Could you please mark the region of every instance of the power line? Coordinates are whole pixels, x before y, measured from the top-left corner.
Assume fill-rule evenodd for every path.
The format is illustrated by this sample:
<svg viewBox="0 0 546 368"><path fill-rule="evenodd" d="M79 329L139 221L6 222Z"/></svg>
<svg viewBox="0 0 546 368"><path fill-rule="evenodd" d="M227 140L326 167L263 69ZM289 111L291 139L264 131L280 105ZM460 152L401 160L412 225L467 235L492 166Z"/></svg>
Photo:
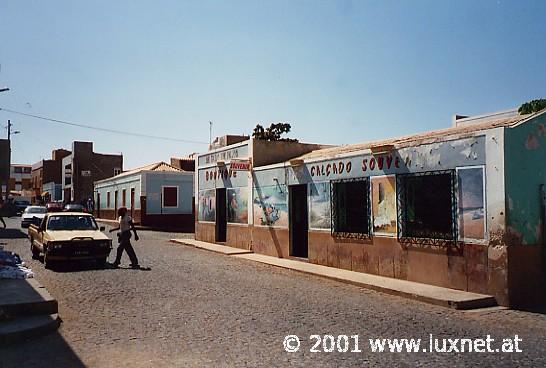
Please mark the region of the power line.
<svg viewBox="0 0 546 368"><path fill-rule="evenodd" d="M5 111L11 113L25 116L43 120L55 123L77 127L94 130L112 133L116 134L120 134L161 140L165 140L178 142L198 144L209 144L205 142L188 140L169 137L150 135L145 134L141 133L122 131L111 129L98 127L55 119L21 112L5 108L0 107L0 111Z"/></svg>

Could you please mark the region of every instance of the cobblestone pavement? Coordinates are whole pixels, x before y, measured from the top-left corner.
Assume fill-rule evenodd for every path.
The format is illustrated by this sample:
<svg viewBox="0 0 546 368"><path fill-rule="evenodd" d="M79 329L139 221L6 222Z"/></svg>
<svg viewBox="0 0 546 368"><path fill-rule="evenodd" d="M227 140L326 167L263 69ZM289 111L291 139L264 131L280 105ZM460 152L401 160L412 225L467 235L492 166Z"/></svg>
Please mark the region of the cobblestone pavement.
<svg viewBox="0 0 546 368"><path fill-rule="evenodd" d="M133 243L142 264L151 267L151 271L95 269L90 265L81 265L54 271L46 270L40 262L31 260L28 239L1 239L7 232L0 229L0 241L8 242L7 248L17 251L35 272L38 280L58 299L63 323L57 333L0 350L0 367L170 367L199 366L329 366L333 367L368 366L546 366L546 314L506 310L498 308L469 312L456 311L379 293L345 284L167 242L174 234L141 231L141 241ZM438 338L485 338L488 334L495 339L520 337L522 353L371 353L368 338L422 338L428 347L429 333ZM360 353L310 352L313 341L308 337L312 335L359 335ZM300 351L293 353L284 352L283 338L291 333L301 337ZM8 226L16 227L17 219L9 219ZM19 233L14 229L8 233L12 237Z"/></svg>

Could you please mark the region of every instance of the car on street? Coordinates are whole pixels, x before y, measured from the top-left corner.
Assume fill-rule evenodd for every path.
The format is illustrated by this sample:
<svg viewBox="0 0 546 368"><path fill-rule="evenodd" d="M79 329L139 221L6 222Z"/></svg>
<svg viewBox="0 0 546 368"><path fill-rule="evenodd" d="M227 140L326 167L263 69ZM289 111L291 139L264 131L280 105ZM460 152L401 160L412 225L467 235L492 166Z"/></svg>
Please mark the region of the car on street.
<svg viewBox="0 0 546 368"><path fill-rule="evenodd" d="M28 200L24 199L15 199L14 202L15 207L17 215L22 214L26 208L30 205L30 202Z"/></svg>
<svg viewBox="0 0 546 368"><path fill-rule="evenodd" d="M57 213L47 213L39 226L32 224L29 226L28 235L30 242L30 248L34 259L38 259L42 254L44 262L46 268L50 268L57 262L62 261L85 260L96 260L100 266L104 266L112 248L112 240L103 233L104 227L99 227L96 222L94 217L90 214L79 212L59 212Z"/></svg>
<svg viewBox="0 0 546 368"><path fill-rule="evenodd" d="M47 212L46 207L42 206L28 206L23 212L21 219L21 227L26 228L32 223L39 225L45 216Z"/></svg>
<svg viewBox="0 0 546 368"><path fill-rule="evenodd" d="M66 204L63 209L63 211L70 212L86 212L86 210L84 206L80 204Z"/></svg>
<svg viewBox="0 0 546 368"><path fill-rule="evenodd" d="M61 202L50 202L45 205L47 212L62 212L63 210L63 203Z"/></svg>

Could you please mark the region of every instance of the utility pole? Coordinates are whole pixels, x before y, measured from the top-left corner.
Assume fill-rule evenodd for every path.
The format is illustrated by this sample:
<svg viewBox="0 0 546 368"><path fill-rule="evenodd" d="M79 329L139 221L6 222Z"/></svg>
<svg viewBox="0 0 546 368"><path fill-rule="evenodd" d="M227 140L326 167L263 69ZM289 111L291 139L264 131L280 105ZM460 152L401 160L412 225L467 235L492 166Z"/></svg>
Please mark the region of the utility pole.
<svg viewBox="0 0 546 368"><path fill-rule="evenodd" d="M213 125L212 121L209 121L209 150L212 143L212 125Z"/></svg>

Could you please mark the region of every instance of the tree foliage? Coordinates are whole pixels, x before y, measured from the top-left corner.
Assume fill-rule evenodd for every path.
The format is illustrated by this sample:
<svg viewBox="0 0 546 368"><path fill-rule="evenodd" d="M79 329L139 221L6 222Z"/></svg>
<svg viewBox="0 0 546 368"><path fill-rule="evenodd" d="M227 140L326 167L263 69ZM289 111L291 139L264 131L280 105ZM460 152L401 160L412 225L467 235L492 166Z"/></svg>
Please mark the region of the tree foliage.
<svg viewBox="0 0 546 368"><path fill-rule="evenodd" d="M542 110L546 108L546 99L536 99L531 101L524 103L519 107L518 111L521 115L534 113Z"/></svg>
<svg viewBox="0 0 546 368"><path fill-rule="evenodd" d="M269 127L264 129L264 127L259 124L257 124L253 131L253 137L259 140L274 141L278 141L297 142L297 139L285 138L287 137L281 138L282 134L288 133L291 129L291 125L288 123L272 123Z"/></svg>

